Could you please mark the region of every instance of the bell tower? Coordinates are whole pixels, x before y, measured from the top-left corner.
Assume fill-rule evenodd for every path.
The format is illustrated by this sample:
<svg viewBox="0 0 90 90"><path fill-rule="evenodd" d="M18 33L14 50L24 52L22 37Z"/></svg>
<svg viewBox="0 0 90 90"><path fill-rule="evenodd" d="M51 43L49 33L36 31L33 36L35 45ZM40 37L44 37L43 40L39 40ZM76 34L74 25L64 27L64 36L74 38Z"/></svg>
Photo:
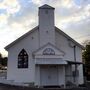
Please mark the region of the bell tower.
<svg viewBox="0 0 90 90"><path fill-rule="evenodd" d="M42 46L48 43L48 42L54 45L55 45L55 33L54 20L54 8L46 4L40 7L39 8L39 26L40 40L40 46Z"/></svg>

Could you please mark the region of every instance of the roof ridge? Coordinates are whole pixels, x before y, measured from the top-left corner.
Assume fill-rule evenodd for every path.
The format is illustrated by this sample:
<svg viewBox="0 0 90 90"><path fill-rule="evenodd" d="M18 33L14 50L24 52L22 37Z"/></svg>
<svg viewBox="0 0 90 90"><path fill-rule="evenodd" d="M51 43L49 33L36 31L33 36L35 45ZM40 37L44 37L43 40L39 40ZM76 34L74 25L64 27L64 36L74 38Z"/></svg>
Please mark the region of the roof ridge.
<svg viewBox="0 0 90 90"><path fill-rule="evenodd" d="M24 38L28 35L33 32L38 28L40 27L38 26L36 26L36 27L30 30L26 33L20 37L18 38L14 41L5 47L6 50L8 50L8 48L9 48L15 44L17 42ZM84 46L83 46L73 39L68 35L61 30L55 26L55 30L56 30L66 37L66 39L67 37L69 41L70 40L74 43L76 44L83 49L84 49Z"/></svg>
<svg viewBox="0 0 90 90"><path fill-rule="evenodd" d="M55 25L56 30L58 31L66 37L69 39L67 40L70 40L74 43L76 44L83 49L84 49L84 46L83 46L72 38L67 34L61 30L57 27Z"/></svg>
<svg viewBox="0 0 90 90"><path fill-rule="evenodd" d="M12 46L17 42L24 38L28 35L36 30L39 26L36 26L36 27L30 30L18 38L14 41L10 43L10 44L5 47L6 50Z"/></svg>

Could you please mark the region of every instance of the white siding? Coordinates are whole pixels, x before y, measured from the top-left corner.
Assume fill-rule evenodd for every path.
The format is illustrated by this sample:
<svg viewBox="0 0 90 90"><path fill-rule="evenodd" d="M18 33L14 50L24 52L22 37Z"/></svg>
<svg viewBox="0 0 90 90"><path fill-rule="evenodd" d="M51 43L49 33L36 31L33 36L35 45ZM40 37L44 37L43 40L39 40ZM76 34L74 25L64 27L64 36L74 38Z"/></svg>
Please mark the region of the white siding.
<svg viewBox="0 0 90 90"><path fill-rule="evenodd" d="M39 9L39 23L40 37L40 46L42 46L49 42L53 44L55 44L55 34L54 21L54 9ZM47 14L47 12L48 12L48 13Z"/></svg>
<svg viewBox="0 0 90 90"><path fill-rule="evenodd" d="M38 31L37 29L35 32L34 32L30 35L29 35L19 42L13 46L9 49L8 64L7 79L10 80L15 80L15 82L34 82L35 76L34 77L35 73L35 66L34 62L35 62L32 57L32 52L39 48L38 32ZM19 52L24 48L26 50L29 56L29 67L26 69L19 69L17 68L18 56ZM33 36L33 40L32 38Z"/></svg>
<svg viewBox="0 0 90 90"><path fill-rule="evenodd" d="M66 38L62 35L56 31L55 34L55 41L56 39L55 43L56 41L56 46L61 50L65 52L65 55L63 59L66 60L70 60L70 61L74 60L74 52L73 47L72 49L69 45L68 39Z"/></svg>
<svg viewBox="0 0 90 90"><path fill-rule="evenodd" d="M69 43L68 39L56 31L55 34L55 38L56 42L55 40L56 45L59 49L64 51L65 53L65 57L64 55L63 60L67 60L74 61L74 48L69 45ZM82 49L79 47L77 45L75 51L76 49L76 61L81 62L82 62ZM79 74L78 83L81 84L83 83L83 69L82 65L78 65ZM72 43L73 43L73 42L72 41Z"/></svg>
<svg viewBox="0 0 90 90"><path fill-rule="evenodd" d="M84 80L83 77L84 79L83 74L83 65L78 65L79 74L78 83L81 84L85 81ZM81 48L77 47L76 50L77 51L76 56L77 61L82 62L82 52Z"/></svg>
<svg viewBox="0 0 90 90"><path fill-rule="evenodd" d="M35 72L35 85L36 85L40 86L40 66L38 65L36 65Z"/></svg>
<svg viewBox="0 0 90 90"><path fill-rule="evenodd" d="M61 65L62 66L58 66L58 81L59 85L65 85L65 67Z"/></svg>

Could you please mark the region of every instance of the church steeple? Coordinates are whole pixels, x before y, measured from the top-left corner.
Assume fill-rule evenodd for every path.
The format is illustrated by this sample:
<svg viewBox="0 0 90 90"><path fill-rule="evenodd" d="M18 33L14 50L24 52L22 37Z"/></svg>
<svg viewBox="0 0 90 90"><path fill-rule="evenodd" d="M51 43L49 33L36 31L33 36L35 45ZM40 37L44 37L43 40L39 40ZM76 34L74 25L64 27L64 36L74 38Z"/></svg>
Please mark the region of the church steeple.
<svg viewBox="0 0 90 90"><path fill-rule="evenodd" d="M49 42L50 43L55 44L55 35L54 22L54 8L46 4L40 7L39 8L39 24L40 38L40 46L42 46L47 43Z"/></svg>

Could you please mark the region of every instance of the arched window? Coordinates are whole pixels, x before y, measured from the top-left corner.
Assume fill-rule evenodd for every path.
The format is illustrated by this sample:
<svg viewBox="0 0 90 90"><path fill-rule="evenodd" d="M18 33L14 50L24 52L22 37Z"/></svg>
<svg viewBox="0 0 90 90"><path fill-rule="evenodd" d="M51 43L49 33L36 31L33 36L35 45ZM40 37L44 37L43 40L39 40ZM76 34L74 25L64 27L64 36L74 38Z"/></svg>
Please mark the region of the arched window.
<svg viewBox="0 0 90 90"><path fill-rule="evenodd" d="M22 49L18 56L18 68L28 68L28 56L27 52L23 49Z"/></svg>
<svg viewBox="0 0 90 90"><path fill-rule="evenodd" d="M55 55L55 51L51 48L47 48L43 51L43 55Z"/></svg>

